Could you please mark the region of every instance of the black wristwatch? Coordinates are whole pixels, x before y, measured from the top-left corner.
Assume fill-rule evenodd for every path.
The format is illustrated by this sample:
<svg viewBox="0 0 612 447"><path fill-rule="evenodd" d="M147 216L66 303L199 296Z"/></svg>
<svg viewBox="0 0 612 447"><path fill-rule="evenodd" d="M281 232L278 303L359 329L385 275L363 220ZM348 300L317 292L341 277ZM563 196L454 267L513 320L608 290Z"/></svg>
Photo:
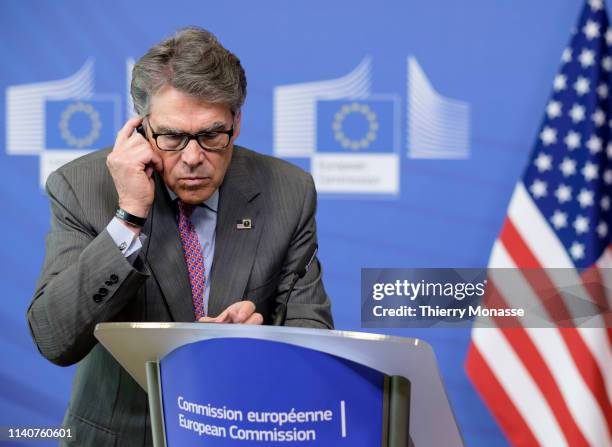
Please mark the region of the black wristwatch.
<svg viewBox="0 0 612 447"><path fill-rule="evenodd" d="M139 217L129 213L122 208L118 208L116 212L115 216L128 224L136 227L141 228L146 224L146 218Z"/></svg>

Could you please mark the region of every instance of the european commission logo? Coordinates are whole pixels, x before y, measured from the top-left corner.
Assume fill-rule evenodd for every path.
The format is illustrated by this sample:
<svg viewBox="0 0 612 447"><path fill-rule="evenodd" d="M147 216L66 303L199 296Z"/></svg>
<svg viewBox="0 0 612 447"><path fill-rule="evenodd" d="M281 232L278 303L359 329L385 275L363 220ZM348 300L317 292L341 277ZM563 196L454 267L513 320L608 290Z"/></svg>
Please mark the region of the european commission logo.
<svg viewBox="0 0 612 447"><path fill-rule="evenodd" d="M400 175L400 155L402 151L401 124L402 101L400 95L378 95L371 92L372 60L367 56L352 72L338 79L280 86L274 90L274 154L286 158L309 158L311 171L319 193L336 194L395 196L399 195ZM414 159L464 159L469 157L470 135L470 108L468 103L443 97L436 92L414 57L408 57L406 79L407 83L406 114L406 136L403 141L407 157Z"/></svg>
<svg viewBox="0 0 612 447"><path fill-rule="evenodd" d="M112 145L121 124L121 100L119 95L94 95L94 60L89 60L73 75L64 79L39 83L11 86L6 89L7 139L7 153L13 155L37 155L39 159L39 181L42 188L49 174L64 164L91 151Z"/></svg>
<svg viewBox="0 0 612 447"><path fill-rule="evenodd" d="M370 97L366 99L320 100L316 101L316 152L311 155L311 171L319 192L350 194L397 194L399 187L399 140L395 132L395 120L398 115L399 102L393 97Z"/></svg>

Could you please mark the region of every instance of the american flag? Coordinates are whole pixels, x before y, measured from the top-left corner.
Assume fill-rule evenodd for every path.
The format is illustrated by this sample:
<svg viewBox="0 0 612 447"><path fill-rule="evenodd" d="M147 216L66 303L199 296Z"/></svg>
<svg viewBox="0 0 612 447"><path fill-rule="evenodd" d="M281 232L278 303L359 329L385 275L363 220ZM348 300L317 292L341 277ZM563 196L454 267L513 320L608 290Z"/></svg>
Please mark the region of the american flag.
<svg viewBox="0 0 612 447"><path fill-rule="evenodd" d="M610 298L599 293L612 285L605 283L603 288L593 287L593 278L607 278L602 269L612 267L612 206L612 92L609 87L612 65L612 32L603 0L590 0L585 4L569 46L563 51L561 69L554 79L552 96L546 107L544 120L524 175L515 187L504 226L493 248L489 268L568 268L585 295L605 311L599 317L599 328L566 327L549 329L526 327L509 328L497 326L474 329L466 363L466 370L478 391L496 418L511 444L517 446L612 446L612 333L609 327ZM520 275L525 289L531 292L535 301L540 298L526 275ZM575 319L571 307L560 302L561 313ZM550 274L550 285L561 289L557 278ZM503 298L504 290L496 290Z"/></svg>

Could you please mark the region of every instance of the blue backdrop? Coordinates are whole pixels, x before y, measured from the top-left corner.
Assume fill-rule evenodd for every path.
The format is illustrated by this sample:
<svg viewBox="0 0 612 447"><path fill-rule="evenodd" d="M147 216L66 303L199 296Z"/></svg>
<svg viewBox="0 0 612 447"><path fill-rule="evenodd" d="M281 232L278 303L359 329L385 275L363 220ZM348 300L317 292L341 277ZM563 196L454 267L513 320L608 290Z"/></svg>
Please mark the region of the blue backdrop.
<svg viewBox="0 0 612 447"><path fill-rule="evenodd" d="M283 157L314 172L319 190L318 224L321 262L338 329L360 330L360 268L365 267L484 267L504 217L510 194L523 169L542 118L559 60L581 7L580 0L494 1L321 1L211 2L150 0L146 2L84 1L45 2L6 0L0 6L0 37L3 59L0 75L0 151L3 212L0 217L3 305L0 310L0 425L59 425L68 400L73 367L63 369L44 361L31 341L25 317L44 254L44 237L49 228L48 203L40 183L49 171L69 157L112 141L114 133L130 113L127 92L131 63L162 38L187 25L199 25L216 33L224 45L240 56L250 82L239 145ZM392 334L421 337L434 346L454 410L468 446L499 446L508 445L462 369L470 334L467 330L394 330Z"/></svg>

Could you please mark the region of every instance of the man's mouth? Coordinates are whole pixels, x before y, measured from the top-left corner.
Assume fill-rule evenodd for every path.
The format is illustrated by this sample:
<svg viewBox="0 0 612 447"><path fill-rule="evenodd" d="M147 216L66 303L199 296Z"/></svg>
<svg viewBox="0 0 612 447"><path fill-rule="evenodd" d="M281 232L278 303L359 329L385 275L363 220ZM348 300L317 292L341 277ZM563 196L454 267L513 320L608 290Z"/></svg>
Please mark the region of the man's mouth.
<svg viewBox="0 0 612 447"><path fill-rule="evenodd" d="M193 176L195 177L184 177L179 179L179 182L185 185L186 186L198 186L203 185L209 182L210 181L210 177L197 177Z"/></svg>

